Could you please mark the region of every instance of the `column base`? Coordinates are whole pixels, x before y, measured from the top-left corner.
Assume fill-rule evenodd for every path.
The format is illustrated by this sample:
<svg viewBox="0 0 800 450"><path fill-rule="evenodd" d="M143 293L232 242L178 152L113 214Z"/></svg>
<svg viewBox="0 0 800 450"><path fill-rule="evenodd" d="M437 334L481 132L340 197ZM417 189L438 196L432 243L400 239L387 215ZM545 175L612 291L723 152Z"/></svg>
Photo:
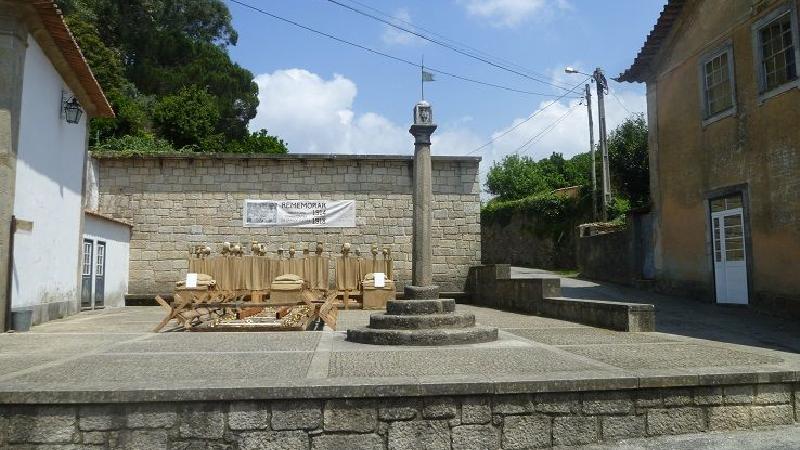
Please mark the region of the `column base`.
<svg viewBox="0 0 800 450"><path fill-rule="evenodd" d="M404 299L409 300L437 300L439 297L439 287L431 285L432 286L415 286L404 286Z"/></svg>

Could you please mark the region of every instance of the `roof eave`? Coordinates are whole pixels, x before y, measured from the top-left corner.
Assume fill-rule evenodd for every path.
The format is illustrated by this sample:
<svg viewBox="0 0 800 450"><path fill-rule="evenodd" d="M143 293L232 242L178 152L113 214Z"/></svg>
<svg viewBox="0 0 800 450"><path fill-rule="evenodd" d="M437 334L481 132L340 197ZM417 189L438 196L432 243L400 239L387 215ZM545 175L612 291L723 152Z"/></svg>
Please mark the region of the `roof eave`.
<svg viewBox="0 0 800 450"><path fill-rule="evenodd" d="M668 0L663 9L654 27L649 34L641 49L634 60L633 64L616 78L617 81L626 82L647 82L646 78L651 71L653 62L658 54L665 39L669 36L676 21L680 15L687 0Z"/></svg>

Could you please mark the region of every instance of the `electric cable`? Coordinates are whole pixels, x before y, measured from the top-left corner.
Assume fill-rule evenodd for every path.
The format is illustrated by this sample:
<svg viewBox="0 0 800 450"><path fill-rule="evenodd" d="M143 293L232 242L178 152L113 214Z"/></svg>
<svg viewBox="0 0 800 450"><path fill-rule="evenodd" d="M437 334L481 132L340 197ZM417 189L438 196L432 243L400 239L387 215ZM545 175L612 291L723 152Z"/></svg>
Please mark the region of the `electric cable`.
<svg viewBox="0 0 800 450"><path fill-rule="evenodd" d="M463 81L500 89L511 92L546 97L555 97L554 94L534 92L510 87L494 83L483 81L453 73L445 70L427 66L365 46L310 27L299 23L293 20L285 18L239 0L228 0L231 2L252 10L267 16L305 30L331 39L337 42L358 48L367 52L390 59L407 64L416 68L423 69ZM556 98L560 99L574 92L575 88Z"/></svg>
<svg viewBox="0 0 800 450"><path fill-rule="evenodd" d="M546 84L564 90L568 89L551 82L534 77L520 71L496 63L486 58L466 52L453 46L436 39L434 39L423 34L398 25L389 21L336 0L326 0L329 2L347 9L353 12L380 22L396 29L413 35L427 41L443 47L462 55L485 63L491 66L520 76L535 82Z"/></svg>
<svg viewBox="0 0 800 450"><path fill-rule="evenodd" d="M531 120L539 114L547 109L562 99L566 97L568 92L560 97L531 114L527 118L513 126L504 132L492 138L484 144L466 153L467 156L470 155L487 147L499 139L507 135L525 123ZM589 78L586 79L577 84L573 89L585 83Z"/></svg>

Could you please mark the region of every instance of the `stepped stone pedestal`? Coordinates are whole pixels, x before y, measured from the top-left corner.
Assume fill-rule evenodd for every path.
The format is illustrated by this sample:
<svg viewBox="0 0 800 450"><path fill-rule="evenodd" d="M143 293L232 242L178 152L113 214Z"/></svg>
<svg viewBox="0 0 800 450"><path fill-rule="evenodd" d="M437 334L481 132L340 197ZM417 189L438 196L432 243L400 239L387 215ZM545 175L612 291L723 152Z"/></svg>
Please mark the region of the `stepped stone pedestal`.
<svg viewBox="0 0 800 450"><path fill-rule="evenodd" d="M498 340L498 328L476 327L474 314L455 312L455 299L422 298L413 298L404 300L395 300L387 302L387 312L371 315L369 327L347 330L347 337L349 341L367 344L390 345L447 345L480 343ZM415 293L414 286L405 289L406 297ZM432 292L438 295L438 289L425 289L429 297Z"/></svg>
<svg viewBox="0 0 800 450"><path fill-rule="evenodd" d="M436 129L429 104L423 100L414 107L414 123L409 131L415 138L413 203L412 270L412 286L405 286L405 300L387 301L387 313L371 315L369 327L347 330L347 337L349 341L367 344L392 345L444 345L480 343L498 340L498 328L476 327L474 314L456 312L454 299L438 299L439 289L432 282L431 212L432 184L430 150L430 136Z"/></svg>

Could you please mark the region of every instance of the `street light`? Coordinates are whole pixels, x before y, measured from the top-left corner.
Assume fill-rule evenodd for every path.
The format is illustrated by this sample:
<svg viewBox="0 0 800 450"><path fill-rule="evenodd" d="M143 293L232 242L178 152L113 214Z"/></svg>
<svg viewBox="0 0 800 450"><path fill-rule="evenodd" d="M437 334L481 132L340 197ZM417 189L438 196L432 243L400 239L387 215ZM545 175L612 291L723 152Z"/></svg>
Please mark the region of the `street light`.
<svg viewBox="0 0 800 450"><path fill-rule="evenodd" d="M568 66L566 67L565 68L565 73L572 74L574 74L583 73L574 68L569 66ZM587 73L586 75L588 75Z"/></svg>

